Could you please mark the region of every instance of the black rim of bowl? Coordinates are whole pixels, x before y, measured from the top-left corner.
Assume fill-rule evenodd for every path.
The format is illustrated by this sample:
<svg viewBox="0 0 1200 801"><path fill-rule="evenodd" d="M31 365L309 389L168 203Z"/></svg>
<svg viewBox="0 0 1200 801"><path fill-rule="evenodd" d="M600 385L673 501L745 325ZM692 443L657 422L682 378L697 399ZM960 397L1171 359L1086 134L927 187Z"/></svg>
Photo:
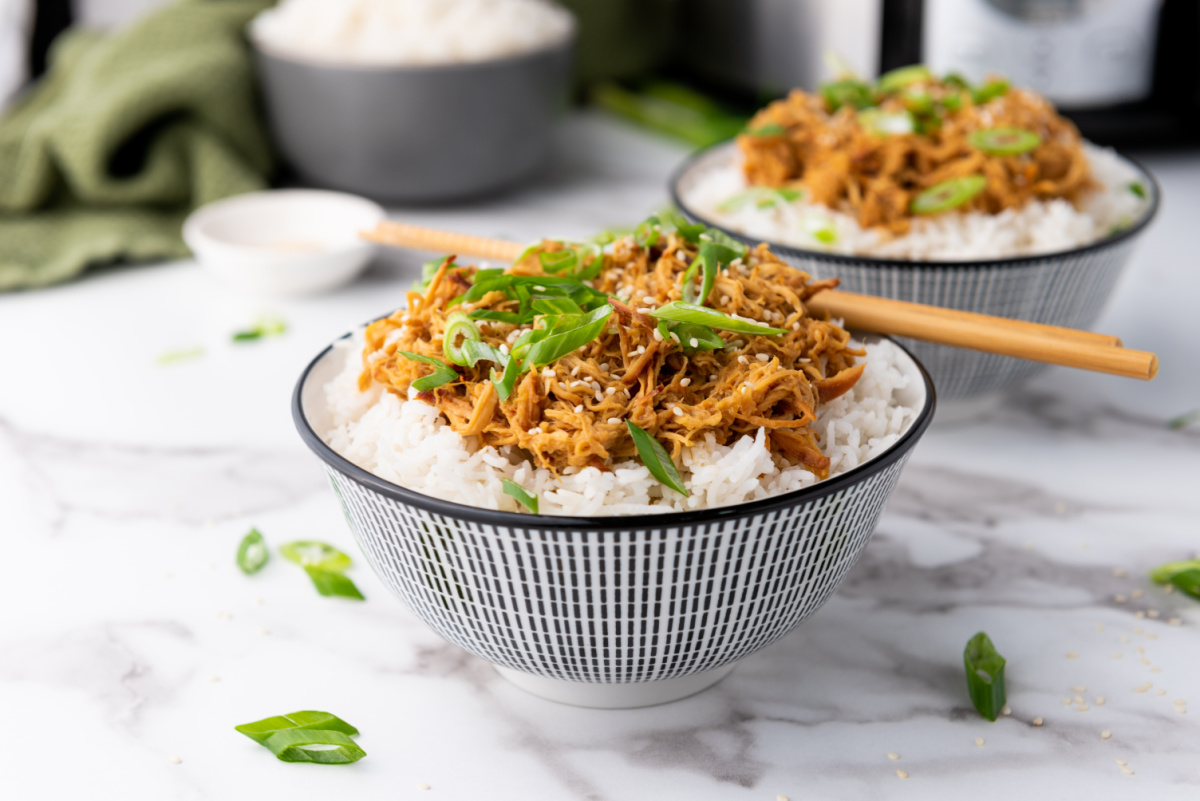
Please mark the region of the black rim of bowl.
<svg viewBox="0 0 1200 801"><path fill-rule="evenodd" d="M836 253L805 248L762 239L730 229L691 210L683 201L679 193L679 184L696 164L714 151L735 145L736 140L728 139L691 153L671 175L669 189L672 202L688 218L721 231L751 246L764 242L774 251L795 254L808 259L855 266L872 266L882 268L906 267L939 268L972 268L1000 266L1020 267L1051 259L1064 259L1111 247L1137 235L1155 218L1160 204L1161 190L1157 181L1149 170L1137 160L1124 154L1116 154L1137 168L1149 185L1150 204L1142 215L1133 225L1117 234L1066 250L1017 256L959 261L942 261L887 258L875 256Z"/></svg>
<svg viewBox="0 0 1200 801"><path fill-rule="evenodd" d="M936 395L931 377L922 364L905 348L890 337L880 336L898 347L915 365L924 383L926 399L923 407L909 427L885 452L847 471L807 487L787 493L741 504L696 510L639 515L598 517L537 515L478 508L429 496L383 479L354 464L333 450L312 428L304 414L302 400L305 385L312 371L338 342L352 336L353 332L348 332L320 352L305 368L296 384L292 399L292 417L301 439L327 465L353 481L391 499L441 515L504 528L567 531L650 529L660 530L696 523L716 523L765 513L811 501L836 492L892 465L912 448L931 422L936 405Z"/></svg>

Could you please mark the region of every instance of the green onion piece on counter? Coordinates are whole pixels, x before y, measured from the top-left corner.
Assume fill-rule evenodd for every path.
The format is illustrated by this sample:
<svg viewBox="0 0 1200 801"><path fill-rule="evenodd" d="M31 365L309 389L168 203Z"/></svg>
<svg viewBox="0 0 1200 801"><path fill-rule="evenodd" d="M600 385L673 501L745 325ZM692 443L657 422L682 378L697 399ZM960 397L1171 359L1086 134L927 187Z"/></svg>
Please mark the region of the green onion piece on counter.
<svg viewBox="0 0 1200 801"><path fill-rule="evenodd" d="M706 97L684 86L662 82L652 82L643 86L640 91L633 91L614 83L605 82L592 86L591 99L594 104L646 127L684 140L697 147L703 147L732 137L744 128L746 120L744 116L731 113Z"/></svg>
<svg viewBox="0 0 1200 801"><path fill-rule="evenodd" d="M1158 584L1171 584L1190 597L1200 600L1200 559L1193 559L1167 563L1152 570L1149 575L1152 581Z"/></svg>
<svg viewBox="0 0 1200 801"><path fill-rule="evenodd" d="M269 551L262 535L256 528L252 528L243 538L240 543L237 552L236 561L239 568L247 575L253 575L263 568L269 559Z"/></svg>
<svg viewBox="0 0 1200 801"><path fill-rule="evenodd" d="M304 567L313 567L327 571L340 572L349 568L352 563L348 555L325 543L317 541L294 541L283 545L279 547L280 554L289 560Z"/></svg>
<svg viewBox="0 0 1200 801"><path fill-rule="evenodd" d="M412 382L412 387L420 391L428 391L458 379L458 374L441 360L434 357L425 356L406 351L397 351L400 355L409 360L431 365L435 367L434 373L416 380Z"/></svg>
<svg viewBox="0 0 1200 801"><path fill-rule="evenodd" d="M1147 192L1144 184L1140 182L1132 182L1127 185L1127 189L1136 196L1141 199L1146 199L1147 195Z"/></svg>
<svg viewBox="0 0 1200 801"><path fill-rule="evenodd" d="M236 726L234 729L261 744L269 737L281 731L299 729L336 731L348 735L356 735L360 732L350 724L330 713L321 711L303 710L284 715L271 717L251 723Z"/></svg>
<svg viewBox="0 0 1200 801"><path fill-rule="evenodd" d="M589 312L580 319L578 326L548 336L530 346L523 356L525 363L531 366L540 366L549 364L589 343L598 337L605 328L613 310L611 306L605 306Z"/></svg>
<svg viewBox="0 0 1200 801"><path fill-rule="evenodd" d="M551 252L540 252L538 256L540 264L545 272L553 274L572 271L577 265L579 261L579 255L573 250L567 249Z"/></svg>
<svg viewBox="0 0 1200 801"><path fill-rule="evenodd" d="M891 70L885 73L878 79L878 90L885 93L892 93L914 84L931 82L934 78L931 72L925 65L917 64Z"/></svg>
<svg viewBox="0 0 1200 801"><path fill-rule="evenodd" d="M1173 430L1180 430L1200 421L1200 409L1196 409L1172 419L1168 422L1168 427Z"/></svg>
<svg viewBox="0 0 1200 801"><path fill-rule="evenodd" d="M477 327L467 314L460 311L453 311L446 318L446 328L443 334L443 353L449 361L460 366L468 366L468 361L458 340L460 334L465 341L470 340L479 340L481 335Z"/></svg>
<svg viewBox="0 0 1200 801"><path fill-rule="evenodd" d="M844 79L823 84L819 91L831 111L835 111L844 106L848 106L858 109L863 109L875 105L873 90L868 84L856 79Z"/></svg>
<svg viewBox="0 0 1200 801"><path fill-rule="evenodd" d="M648 313L653 317L678 322L692 323L719 330L758 335L774 335L787 334L785 330L768 327L759 323L732 316L713 309L681 301L672 301Z"/></svg>
<svg viewBox="0 0 1200 801"><path fill-rule="evenodd" d="M366 600L352 580L339 571L310 566L303 567L320 595L327 597L342 597L357 600Z"/></svg>
<svg viewBox="0 0 1200 801"><path fill-rule="evenodd" d="M981 87L972 91L973 102L977 105L982 105L995 98L1005 95L1010 88L1009 81L1002 79L993 79L988 81Z"/></svg>
<svg viewBox="0 0 1200 801"><path fill-rule="evenodd" d="M643 429L630 421L625 420L627 427L642 462L659 482L687 497L689 494L673 461L664 448L656 439Z"/></svg>
<svg viewBox="0 0 1200 801"><path fill-rule="evenodd" d="M908 111L886 112L878 108L870 108L858 111L857 118L859 124L862 129L877 136L903 135L912 133L915 129L915 121L913 115Z"/></svg>
<svg viewBox="0 0 1200 801"><path fill-rule="evenodd" d="M986 633L980 632L969 640L964 651L964 661L969 694L973 705L981 715L994 722L1006 704L1006 697L1004 673L1006 661L996 650L992 642Z"/></svg>
<svg viewBox="0 0 1200 801"><path fill-rule="evenodd" d="M356 762L366 756L366 752L344 733L331 730L316 730L294 729L281 731L268 737L262 744L274 753L279 760L287 762L304 762L324 764L347 764Z"/></svg>
<svg viewBox="0 0 1200 801"><path fill-rule="evenodd" d="M538 495L528 492L518 484L504 477L501 481L504 493L518 501L523 506L533 514L538 514Z"/></svg>
<svg viewBox="0 0 1200 801"><path fill-rule="evenodd" d="M266 337L280 335L286 332L287 326L283 320L276 318L260 317L252 328L237 332L232 335L232 340L237 343L253 341Z"/></svg>
<svg viewBox="0 0 1200 801"><path fill-rule="evenodd" d="M983 175L973 175L944 181L918 194L910 203L910 211L915 214L932 214L952 209L967 203L986 188L987 180Z"/></svg>
<svg viewBox="0 0 1200 801"><path fill-rule="evenodd" d="M1003 127L977 130L968 135L968 143L973 147L990 155L1006 156L1023 154L1033 150L1041 143L1041 137L1035 132L1027 129L1012 127Z"/></svg>
<svg viewBox="0 0 1200 801"><path fill-rule="evenodd" d="M748 135L758 137L770 137L786 135L787 131L783 126L777 123L769 123L757 128L748 129L744 132Z"/></svg>
<svg viewBox="0 0 1200 801"><path fill-rule="evenodd" d="M197 346L193 348L173 351L164 353L157 358L157 364L162 365L166 365L189 360L201 357L205 354L205 348Z"/></svg>

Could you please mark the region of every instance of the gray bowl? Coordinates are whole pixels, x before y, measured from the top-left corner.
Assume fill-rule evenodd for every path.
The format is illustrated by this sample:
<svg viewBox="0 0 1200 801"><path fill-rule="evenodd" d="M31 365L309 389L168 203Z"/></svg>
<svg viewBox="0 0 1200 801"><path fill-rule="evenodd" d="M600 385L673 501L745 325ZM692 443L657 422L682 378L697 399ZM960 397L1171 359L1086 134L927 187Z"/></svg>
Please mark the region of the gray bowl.
<svg viewBox="0 0 1200 801"><path fill-rule="evenodd" d="M258 68L272 134L286 161L308 182L385 201L408 202L445 202L490 193L513 186L536 171L547 156L553 122L565 103L570 79L573 37L550 47L507 58L472 63L426 66L344 66L283 54L255 40Z"/></svg>
<svg viewBox="0 0 1200 801"><path fill-rule="evenodd" d="M1105 308L1137 240L1158 211L1160 190L1151 173L1126 157L1140 173L1150 199L1143 216L1124 231L1087 245L1052 253L969 261L904 260L832 253L768 242L773 252L792 265L821 279L838 278L842 290L959 310L1078 329L1090 329ZM939 420L967 419L998 404L1004 394L1046 369L1046 364L897 337L924 364L932 376L942 405ZM695 153L675 173L670 187L674 202L688 218L716 228L752 246L760 239L720 225L689 208L684 198L703 171L732 163L736 157L735 143L725 142Z"/></svg>

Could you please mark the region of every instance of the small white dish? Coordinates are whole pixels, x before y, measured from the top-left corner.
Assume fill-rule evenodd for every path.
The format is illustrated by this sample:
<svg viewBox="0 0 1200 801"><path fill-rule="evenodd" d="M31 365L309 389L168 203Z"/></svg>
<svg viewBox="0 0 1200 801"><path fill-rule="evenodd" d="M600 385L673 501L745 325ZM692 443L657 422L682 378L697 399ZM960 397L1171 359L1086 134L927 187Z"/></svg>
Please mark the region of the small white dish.
<svg viewBox="0 0 1200 801"><path fill-rule="evenodd" d="M193 212L183 224L183 238L200 264L228 286L254 296L290 297L323 292L349 282L361 272L374 253L374 246L358 235L373 228L386 217L383 208L370 200L346 193L318 190L297 189L265 191L236 196L209 204Z"/></svg>

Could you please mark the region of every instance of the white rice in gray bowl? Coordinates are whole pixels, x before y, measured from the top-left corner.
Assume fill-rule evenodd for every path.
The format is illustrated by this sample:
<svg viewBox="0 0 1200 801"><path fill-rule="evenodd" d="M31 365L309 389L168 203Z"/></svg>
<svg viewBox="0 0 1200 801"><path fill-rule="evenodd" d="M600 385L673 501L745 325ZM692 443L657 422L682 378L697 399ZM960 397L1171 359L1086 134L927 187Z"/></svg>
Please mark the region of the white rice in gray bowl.
<svg viewBox="0 0 1200 801"><path fill-rule="evenodd" d="M324 388L327 415L312 421L317 434L338 454L370 473L401 486L437 498L489 510L522 511L517 502L502 491L501 479L507 478L539 496L540 514L571 516L617 516L717 508L770 497L811 486L819 481L812 471L772 456L765 445L766 430L724 446L711 439L683 451L679 470L690 495L686 497L662 486L639 461L615 463L610 470L567 468L560 476L536 466L514 448L481 447L477 439L456 434L434 406L416 399L403 400L374 382L364 393L358 389L363 341L361 333L340 340L331 356L345 363ZM885 453L911 427L923 404L924 386L912 360L888 339L867 341L866 369L853 390L821 407L815 425L824 455L831 459L830 476L843 473Z"/></svg>
<svg viewBox="0 0 1200 801"><path fill-rule="evenodd" d="M909 233L896 238L879 229L862 229L853 215L804 201L803 196L790 202L780 197L769 197L763 205L756 202L730 203L749 188L742 171L740 155L732 144L717 148L700 158L679 182L678 188L684 208L708 222L752 238L807 249L841 254L924 261L964 261L1012 257L1058 252L1093 243L1136 222L1147 211L1149 199L1130 188L1146 181L1140 170L1112 150L1083 143L1093 176L1102 188L1087 195L1078 208L1065 199L1031 201L1023 207L992 214L977 211L947 213L914 219Z"/></svg>

